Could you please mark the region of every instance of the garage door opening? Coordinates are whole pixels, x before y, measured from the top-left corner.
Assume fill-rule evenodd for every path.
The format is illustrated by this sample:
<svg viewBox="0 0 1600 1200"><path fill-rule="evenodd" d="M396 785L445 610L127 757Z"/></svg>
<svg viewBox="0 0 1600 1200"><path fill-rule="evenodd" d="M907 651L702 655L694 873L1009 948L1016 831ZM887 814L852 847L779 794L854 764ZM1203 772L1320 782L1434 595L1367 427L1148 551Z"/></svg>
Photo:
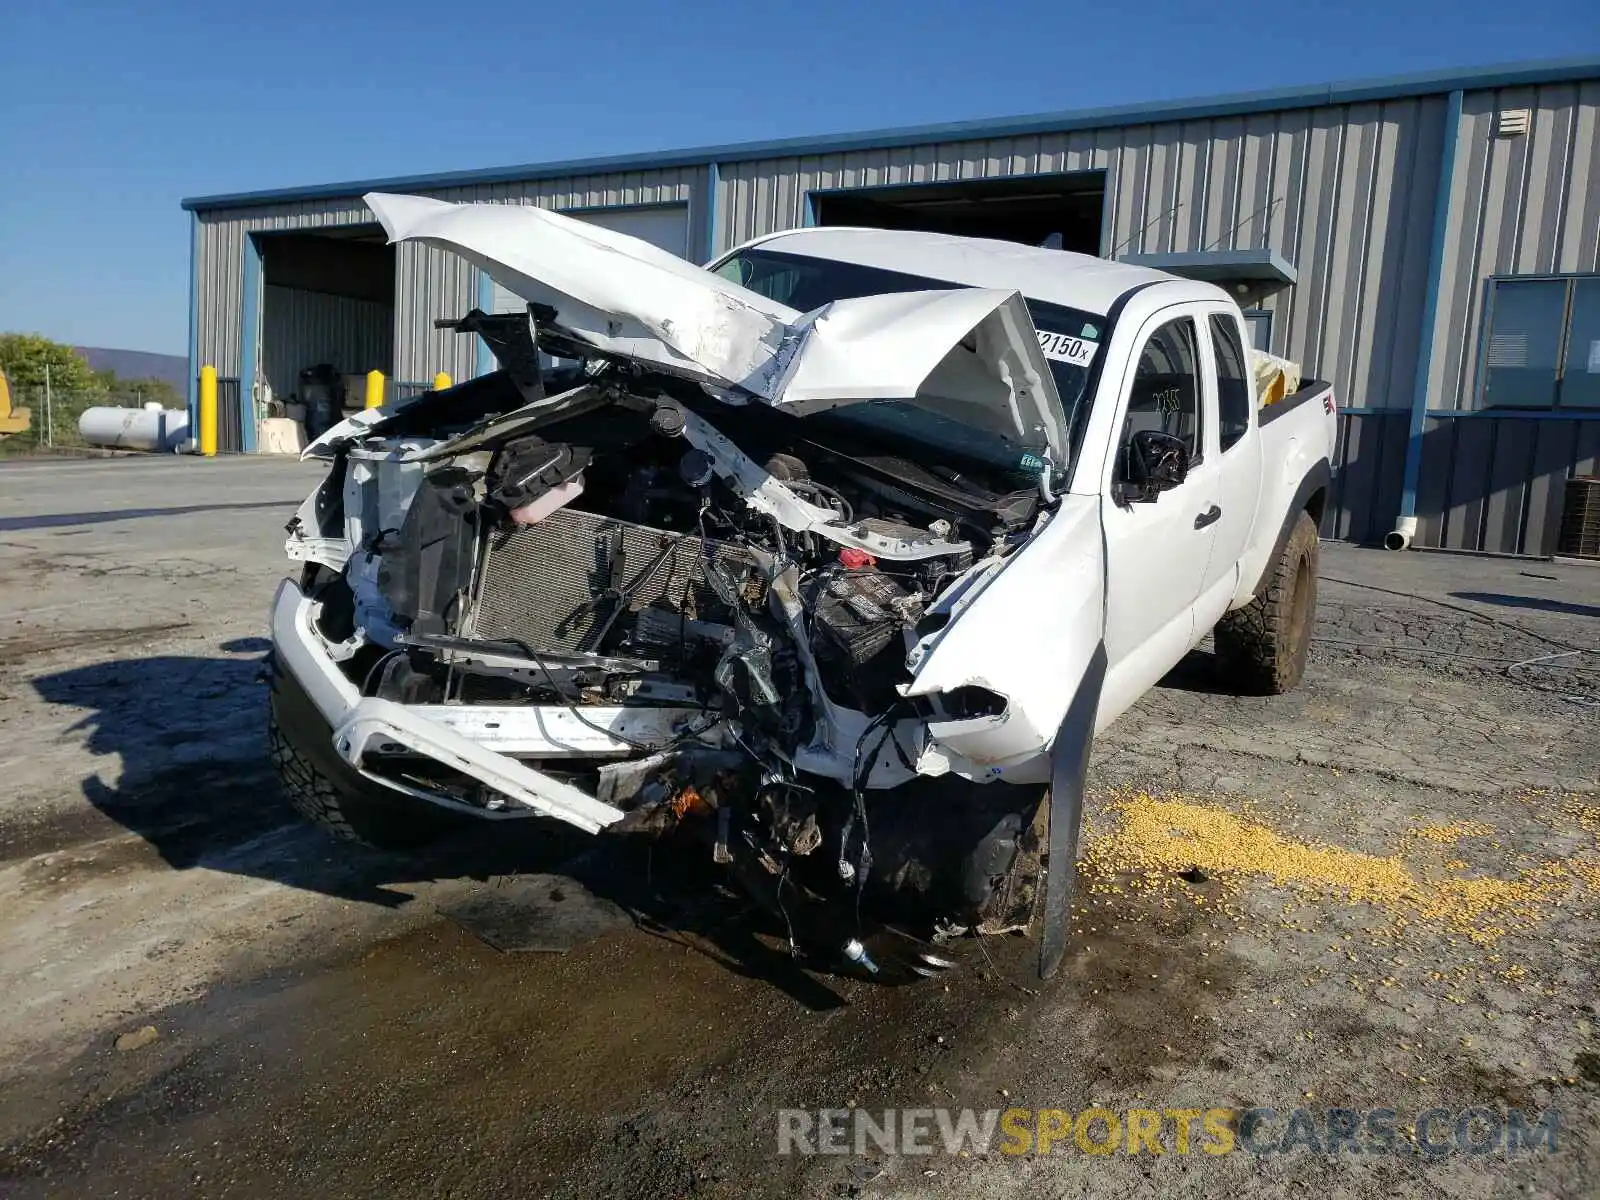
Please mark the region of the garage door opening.
<svg viewBox="0 0 1600 1200"><path fill-rule="evenodd" d="M366 373L375 370L385 373L389 401L402 381L393 380L395 292L395 254L379 225L362 225L309 233L259 235L262 282L257 411L260 415L289 415L305 420L307 436L314 437L348 411L364 406Z"/></svg>
<svg viewBox="0 0 1600 1200"><path fill-rule="evenodd" d="M810 196L815 224L923 231L1005 240L1099 255L1106 179L1103 171L1092 171L817 192Z"/></svg>

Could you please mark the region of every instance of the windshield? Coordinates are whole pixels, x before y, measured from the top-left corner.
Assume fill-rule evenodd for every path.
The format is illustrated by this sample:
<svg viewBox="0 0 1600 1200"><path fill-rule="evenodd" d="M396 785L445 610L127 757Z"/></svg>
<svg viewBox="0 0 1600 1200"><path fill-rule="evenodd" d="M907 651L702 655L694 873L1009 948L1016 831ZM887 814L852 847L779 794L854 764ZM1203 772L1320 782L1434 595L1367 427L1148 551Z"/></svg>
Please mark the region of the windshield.
<svg viewBox="0 0 1600 1200"><path fill-rule="evenodd" d="M721 277L799 311L808 312L834 301L887 293L959 288L964 284L838 261L783 253L758 247L736 252L715 269ZM919 405L894 400L834 409L816 418L869 427L1035 476L1044 462L1031 454L1018 458L1016 445L1003 437ZM1074 429L1094 358L1107 323L1104 317L1024 297L1063 407L1067 429Z"/></svg>

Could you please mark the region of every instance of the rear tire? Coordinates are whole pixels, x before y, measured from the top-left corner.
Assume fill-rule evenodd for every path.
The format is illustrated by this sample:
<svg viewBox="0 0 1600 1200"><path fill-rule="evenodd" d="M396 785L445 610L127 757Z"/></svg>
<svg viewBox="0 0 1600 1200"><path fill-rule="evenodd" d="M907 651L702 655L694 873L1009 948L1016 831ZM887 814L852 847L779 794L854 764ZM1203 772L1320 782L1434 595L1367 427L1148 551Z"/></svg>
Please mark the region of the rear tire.
<svg viewBox="0 0 1600 1200"><path fill-rule="evenodd" d="M274 665L268 727L269 754L290 803L297 812L339 838L382 850L414 850L432 843L461 827L467 818L368 781L334 753L331 728L293 677Z"/></svg>
<svg viewBox="0 0 1600 1200"><path fill-rule="evenodd" d="M1296 688L1303 678L1315 616L1319 546L1316 526L1309 514L1302 511L1278 560L1270 566L1261 590L1249 604L1225 615L1215 628L1216 650L1224 679L1242 694L1265 695L1283 694Z"/></svg>

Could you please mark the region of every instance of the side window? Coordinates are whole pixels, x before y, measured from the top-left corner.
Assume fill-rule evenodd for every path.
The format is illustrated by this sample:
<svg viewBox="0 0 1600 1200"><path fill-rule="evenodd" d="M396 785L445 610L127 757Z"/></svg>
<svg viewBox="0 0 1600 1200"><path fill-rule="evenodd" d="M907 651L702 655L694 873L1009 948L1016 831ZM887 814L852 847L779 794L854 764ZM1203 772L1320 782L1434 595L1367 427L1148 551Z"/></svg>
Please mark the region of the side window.
<svg viewBox="0 0 1600 1200"><path fill-rule="evenodd" d="M1145 430L1160 431L1183 439L1189 446L1191 461L1199 461L1202 450L1195 326L1191 318L1178 318L1160 327L1148 340L1140 353L1132 384L1124 438Z"/></svg>
<svg viewBox="0 0 1600 1200"><path fill-rule="evenodd" d="M1248 431L1251 400L1248 370L1236 323L1229 317L1214 314L1209 320L1217 363L1218 383L1220 447L1224 452L1239 441Z"/></svg>

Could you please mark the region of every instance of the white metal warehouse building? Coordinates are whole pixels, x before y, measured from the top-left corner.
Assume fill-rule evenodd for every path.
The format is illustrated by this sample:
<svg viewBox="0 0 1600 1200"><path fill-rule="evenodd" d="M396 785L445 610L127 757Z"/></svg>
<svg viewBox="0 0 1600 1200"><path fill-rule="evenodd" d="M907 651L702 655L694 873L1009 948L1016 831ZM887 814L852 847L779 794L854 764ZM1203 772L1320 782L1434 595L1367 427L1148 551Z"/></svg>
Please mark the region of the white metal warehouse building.
<svg viewBox="0 0 1600 1200"><path fill-rule="evenodd" d="M360 195L371 190L411 192L453 201L541 204L631 234L703 262L755 236L806 224L880 225L1044 242L1214 280L1238 296L1259 346L1302 363L1307 375L1332 381L1342 407L1339 474L1323 534L1376 541L1404 514L1419 518L1418 545L1528 554L1556 551L1568 478L1600 473L1600 57L1120 108L186 199L192 222L190 364L214 364L224 381L223 447L252 450L257 401L294 395L300 370L326 363L345 373L385 372L393 399L424 389L439 370L459 380L491 368L476 340L433 328L435 319L516 303L460 258L416 243L390 247Z"/></svg>

